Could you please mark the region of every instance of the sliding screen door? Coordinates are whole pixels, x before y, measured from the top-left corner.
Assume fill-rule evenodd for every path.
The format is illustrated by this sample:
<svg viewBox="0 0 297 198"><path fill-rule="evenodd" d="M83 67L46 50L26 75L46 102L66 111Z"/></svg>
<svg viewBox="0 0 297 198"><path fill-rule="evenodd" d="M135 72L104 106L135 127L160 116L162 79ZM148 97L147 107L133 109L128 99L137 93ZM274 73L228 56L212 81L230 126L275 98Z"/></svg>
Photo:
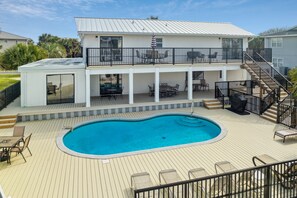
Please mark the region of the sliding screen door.
<svg viewBox="0 0 297 198"><path fill-rule="evenodd" d="M74 74L59 74L57 75L47 75L47 104L53 104L70 103L74 103Z"/></svg>

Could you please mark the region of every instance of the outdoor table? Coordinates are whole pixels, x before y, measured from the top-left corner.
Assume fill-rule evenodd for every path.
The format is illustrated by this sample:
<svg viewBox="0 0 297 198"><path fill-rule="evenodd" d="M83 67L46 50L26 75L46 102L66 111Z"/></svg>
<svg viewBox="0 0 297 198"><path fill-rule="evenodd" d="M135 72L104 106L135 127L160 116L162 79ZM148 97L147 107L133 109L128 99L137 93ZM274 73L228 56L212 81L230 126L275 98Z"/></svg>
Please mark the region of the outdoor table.
<svg viewBox="0 0 297 198"><path fill-rule="evenodd" d="M16 146L16 145L24 138L20 136L16 137L12 136L0 136L0 149L2 149L4 153L4 155L7 155L8 156L7 161L7 163L10 163L10 152L9 154L10 149Z"/></svg>

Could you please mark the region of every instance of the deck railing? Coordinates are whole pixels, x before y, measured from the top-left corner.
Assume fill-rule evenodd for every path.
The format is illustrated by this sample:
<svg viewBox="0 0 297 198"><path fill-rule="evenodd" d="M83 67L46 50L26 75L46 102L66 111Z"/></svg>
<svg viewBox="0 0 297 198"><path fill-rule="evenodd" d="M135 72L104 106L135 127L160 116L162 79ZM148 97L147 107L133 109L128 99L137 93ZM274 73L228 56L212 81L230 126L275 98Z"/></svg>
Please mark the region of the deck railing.
<svg viewBox="0 0 297 198"><path fill-rule="evenodd" d="M0 92L0 110L2 110L4 108L14 100L18 97L20 96L20 82L18 82L1 91Z"/></svg>
<svg viewBox="0 0 297 198"><path fill-rule="evenodd" d="M224 197L255 197L272 198L293 197L297 197L297 190L296 186L297 178L297 170L296 166L297 160L291 160L282 162L266 165L225 173L194 179L191 179L179 182L168 184L164 184L148 188L135 190L134 193L134 198L146 197L161 198L167 198L171 197L180 198L195 198Z"/></svg>
<svg viewBox="0 0 297 198"><path fill-rule="evenodd" d="M132 65L155 64L184 64L207 63L222 63L243 62L243 48L154 48L156 49L150 48L86 48L86 60L87 66L101 66L124 65Z"/></svg>

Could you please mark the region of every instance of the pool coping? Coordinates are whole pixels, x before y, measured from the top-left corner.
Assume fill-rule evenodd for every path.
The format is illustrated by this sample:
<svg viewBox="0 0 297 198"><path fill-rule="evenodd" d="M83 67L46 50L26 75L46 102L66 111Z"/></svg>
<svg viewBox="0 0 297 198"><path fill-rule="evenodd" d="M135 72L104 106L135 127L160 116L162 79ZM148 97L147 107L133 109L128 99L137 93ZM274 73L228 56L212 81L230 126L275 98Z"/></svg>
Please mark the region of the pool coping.
<svg viewBox="0 0 297 198"><path fill-rule="evenodd" d="M102 160L128 156L155 152L168 150L173 149L183 148L193 146L208 144L217 142L224 138L227 134L228 130L219 122L211 119L210 118L193 113L194 114L188 113L166 112L168 113L158 113L153 115L140 118L139 119L115 117L109 118L105 118L95 119L84 122L77 124L72 127L65 127L59 132L58 133L56 137L56 144L59 149L65 153L73 156L92 159L100 159ZM171 146L169 146L158 148L149 149L137 151L127 152L116 154L107 155L103 155L85 154L74 151L65 146L63 142L63 137L68 133L74 128L91 123L98 121L120 120L129 121L139 121L153 118L159 116L164 116L167 115L184 115L188 116L190 115L210 121L217 125L221 128L221 133L216 137L207 141L191 143Z"/></svg>

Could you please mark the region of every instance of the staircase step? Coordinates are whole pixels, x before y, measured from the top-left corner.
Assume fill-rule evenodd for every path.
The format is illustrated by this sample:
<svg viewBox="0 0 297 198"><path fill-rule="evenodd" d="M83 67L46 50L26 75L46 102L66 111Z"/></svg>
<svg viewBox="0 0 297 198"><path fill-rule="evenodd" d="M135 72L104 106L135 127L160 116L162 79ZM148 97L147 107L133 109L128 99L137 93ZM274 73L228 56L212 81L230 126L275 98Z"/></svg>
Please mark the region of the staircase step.
<svg viewBox="0 0 297 198"><path fill-rule="evenodd" d="M16 123L16 118L10 118L6 119L0 119L0 124L14 123Z"/></svg>
<svg viewBox="0 0 297 198"><path fill-rule="evenodd" d="M206 107L208 109L222 109L223 106L222 105L219 100L215 99L205 99L204 101L203 99L204 107Z"/></svg>
<svg viewBox="0 0 297 198"><path fill-rule="evenodd" d="M210 106L206 105L204 106L208 109L221 109L224 107L221 105L214 105Z"/></svg>
<svg viewBox="0 0 297 198"><path fill-rule="evenodd" d="M275 119L276 121L277 117L277 114L266 111L261 115L266 115L267 116Z"/></svg>
<svg viewBox="0 0 297 198"><path fill-rule="evenodd" d="M17 115L0 115L0 119L6 119L13 118L17 118Z"/></svg>
<svg viewBox="0 0 297 198"><path fill-rule="evenodd" d="M276 119L266 115L261 115L261 117L272 122L276 123L278 121Z"/></svg>
<svg viewBox="0 0 297 198"><path fill-rule="evenodd" d="M10 128L14 127L15 123L9 123L7 124L0 124L0 129L9 128Z"/></svg>

